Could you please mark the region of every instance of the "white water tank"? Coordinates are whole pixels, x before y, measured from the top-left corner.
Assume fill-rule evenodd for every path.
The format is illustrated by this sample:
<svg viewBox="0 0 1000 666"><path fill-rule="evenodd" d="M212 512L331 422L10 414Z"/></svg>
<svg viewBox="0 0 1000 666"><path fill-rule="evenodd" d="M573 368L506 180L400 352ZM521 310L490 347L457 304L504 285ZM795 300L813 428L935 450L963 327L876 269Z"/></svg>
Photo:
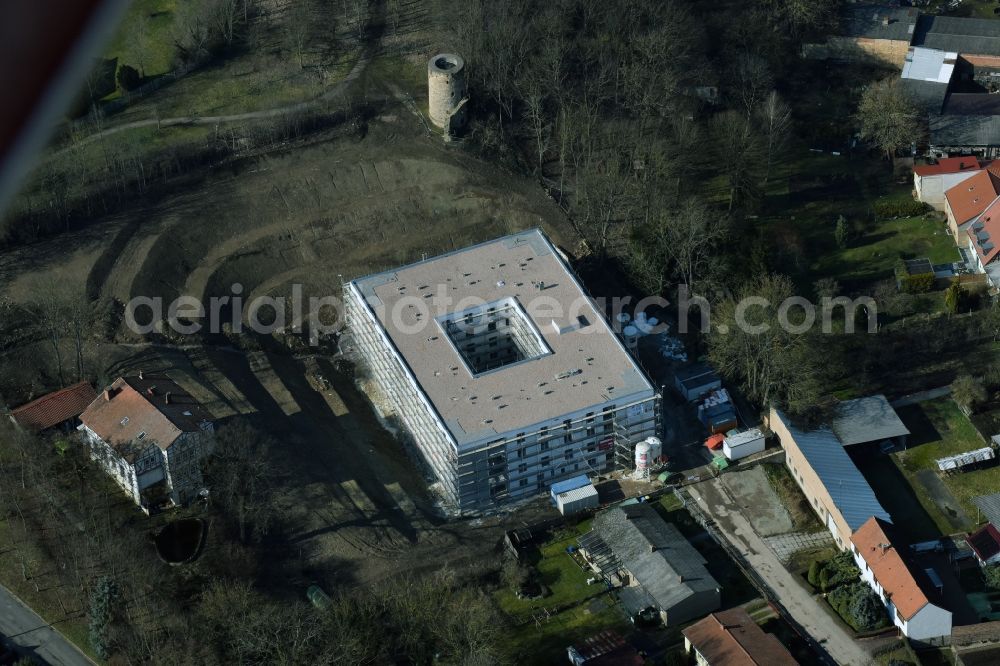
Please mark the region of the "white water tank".
<svg viewBox="0 0 1000 666"><path fill-rule="evenodd" d="M652 459L650 455L651 447L647 440L644 440L637 445L635 451L635 466L637 471L641 471L648 470Z"/></svg>
<svg viewBox="0 0 1000 666"><path fill-rule="evenodd" d="M633 325L624 326L623 335L626 347L628 349L632 351L636 350L638 346L639 330Z"/></svg>
<svg viewBox="0 0 1000 666"><path fill-rule="evenodd" d="M662 455L662 443L659 438L651 436L651 437L646 438L645 442L649 447L649 459L651 463L660 459Z"/></svg>

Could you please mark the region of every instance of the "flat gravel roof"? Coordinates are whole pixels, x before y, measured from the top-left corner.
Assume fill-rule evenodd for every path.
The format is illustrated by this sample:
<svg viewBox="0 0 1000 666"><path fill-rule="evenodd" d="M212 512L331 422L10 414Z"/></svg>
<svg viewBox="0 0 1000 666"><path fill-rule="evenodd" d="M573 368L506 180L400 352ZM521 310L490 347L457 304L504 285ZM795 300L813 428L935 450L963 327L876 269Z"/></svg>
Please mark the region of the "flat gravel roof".
<svg viewBox="0 0 1000 666"><path fill-rule="evenodd" d="M354 280L350 285L366 302L458 444L477 442L491 437L532 430L532 426L611 401L618 408L654 389L584 290L556 248L540 229L532 229L395 269ZM552 352L473 376L442 326L441 317L481 304L493 303L514 298Z"/></svg>

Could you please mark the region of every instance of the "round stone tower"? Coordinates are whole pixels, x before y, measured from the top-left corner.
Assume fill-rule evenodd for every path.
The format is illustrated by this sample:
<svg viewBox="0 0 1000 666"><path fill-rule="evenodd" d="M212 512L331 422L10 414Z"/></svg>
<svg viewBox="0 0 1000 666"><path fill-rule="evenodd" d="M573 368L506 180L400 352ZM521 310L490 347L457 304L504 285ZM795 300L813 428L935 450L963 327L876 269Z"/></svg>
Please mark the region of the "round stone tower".
<svg viewBox="0 0 1000 666"><path fill-rule="evenodd" d="M465 124L466 76L463 57L455 54L442 53L431 58L428 63L428 100L430 121L438 127L443 128L446 132L458 129Z"/></svg>

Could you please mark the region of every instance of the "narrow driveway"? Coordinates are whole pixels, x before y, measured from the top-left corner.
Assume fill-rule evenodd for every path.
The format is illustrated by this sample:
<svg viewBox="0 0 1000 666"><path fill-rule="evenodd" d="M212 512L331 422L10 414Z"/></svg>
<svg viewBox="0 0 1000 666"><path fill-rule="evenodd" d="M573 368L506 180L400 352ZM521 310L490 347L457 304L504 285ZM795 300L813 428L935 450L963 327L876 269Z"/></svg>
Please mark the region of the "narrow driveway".
<svg viewBox="0 0 1000 666"><path fill-rule="evenodd" d="M716 522L716 527L731 544L742 554L748 563L763 580L784 608L815 641L821 645L838 664L854 666L871 663L871 656L854 639L832 620L808 591L794 579L793 575L784 567L775 554L752 529L749 523L738 510L734 510L729 500L716 486L718 479L692 485L686 488L701 510L711 516Z"/></svg>
<svg viewBox="0 0 1000 666"><path fill-rule="evenodd" d="M25 605L4 587L0 585L0 632L11 645L15 649L53 666L94 666L94 662L87 657L37 614Z"/></svg>

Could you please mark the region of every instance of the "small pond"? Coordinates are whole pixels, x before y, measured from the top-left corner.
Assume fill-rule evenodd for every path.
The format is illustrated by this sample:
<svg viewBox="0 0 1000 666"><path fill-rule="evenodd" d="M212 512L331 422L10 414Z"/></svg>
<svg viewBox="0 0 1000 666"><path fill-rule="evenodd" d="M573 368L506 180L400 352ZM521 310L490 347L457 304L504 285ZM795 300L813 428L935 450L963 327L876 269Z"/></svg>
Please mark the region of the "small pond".
<svg viewBox="0 0 1000 666"><path fill-rule="evenodd" d="M167 563L173 565L183 564L194 560L199 554L205 537L206 525L200 518L188 518L174 521L165 526L153 539L159 556Z"/></svg>

